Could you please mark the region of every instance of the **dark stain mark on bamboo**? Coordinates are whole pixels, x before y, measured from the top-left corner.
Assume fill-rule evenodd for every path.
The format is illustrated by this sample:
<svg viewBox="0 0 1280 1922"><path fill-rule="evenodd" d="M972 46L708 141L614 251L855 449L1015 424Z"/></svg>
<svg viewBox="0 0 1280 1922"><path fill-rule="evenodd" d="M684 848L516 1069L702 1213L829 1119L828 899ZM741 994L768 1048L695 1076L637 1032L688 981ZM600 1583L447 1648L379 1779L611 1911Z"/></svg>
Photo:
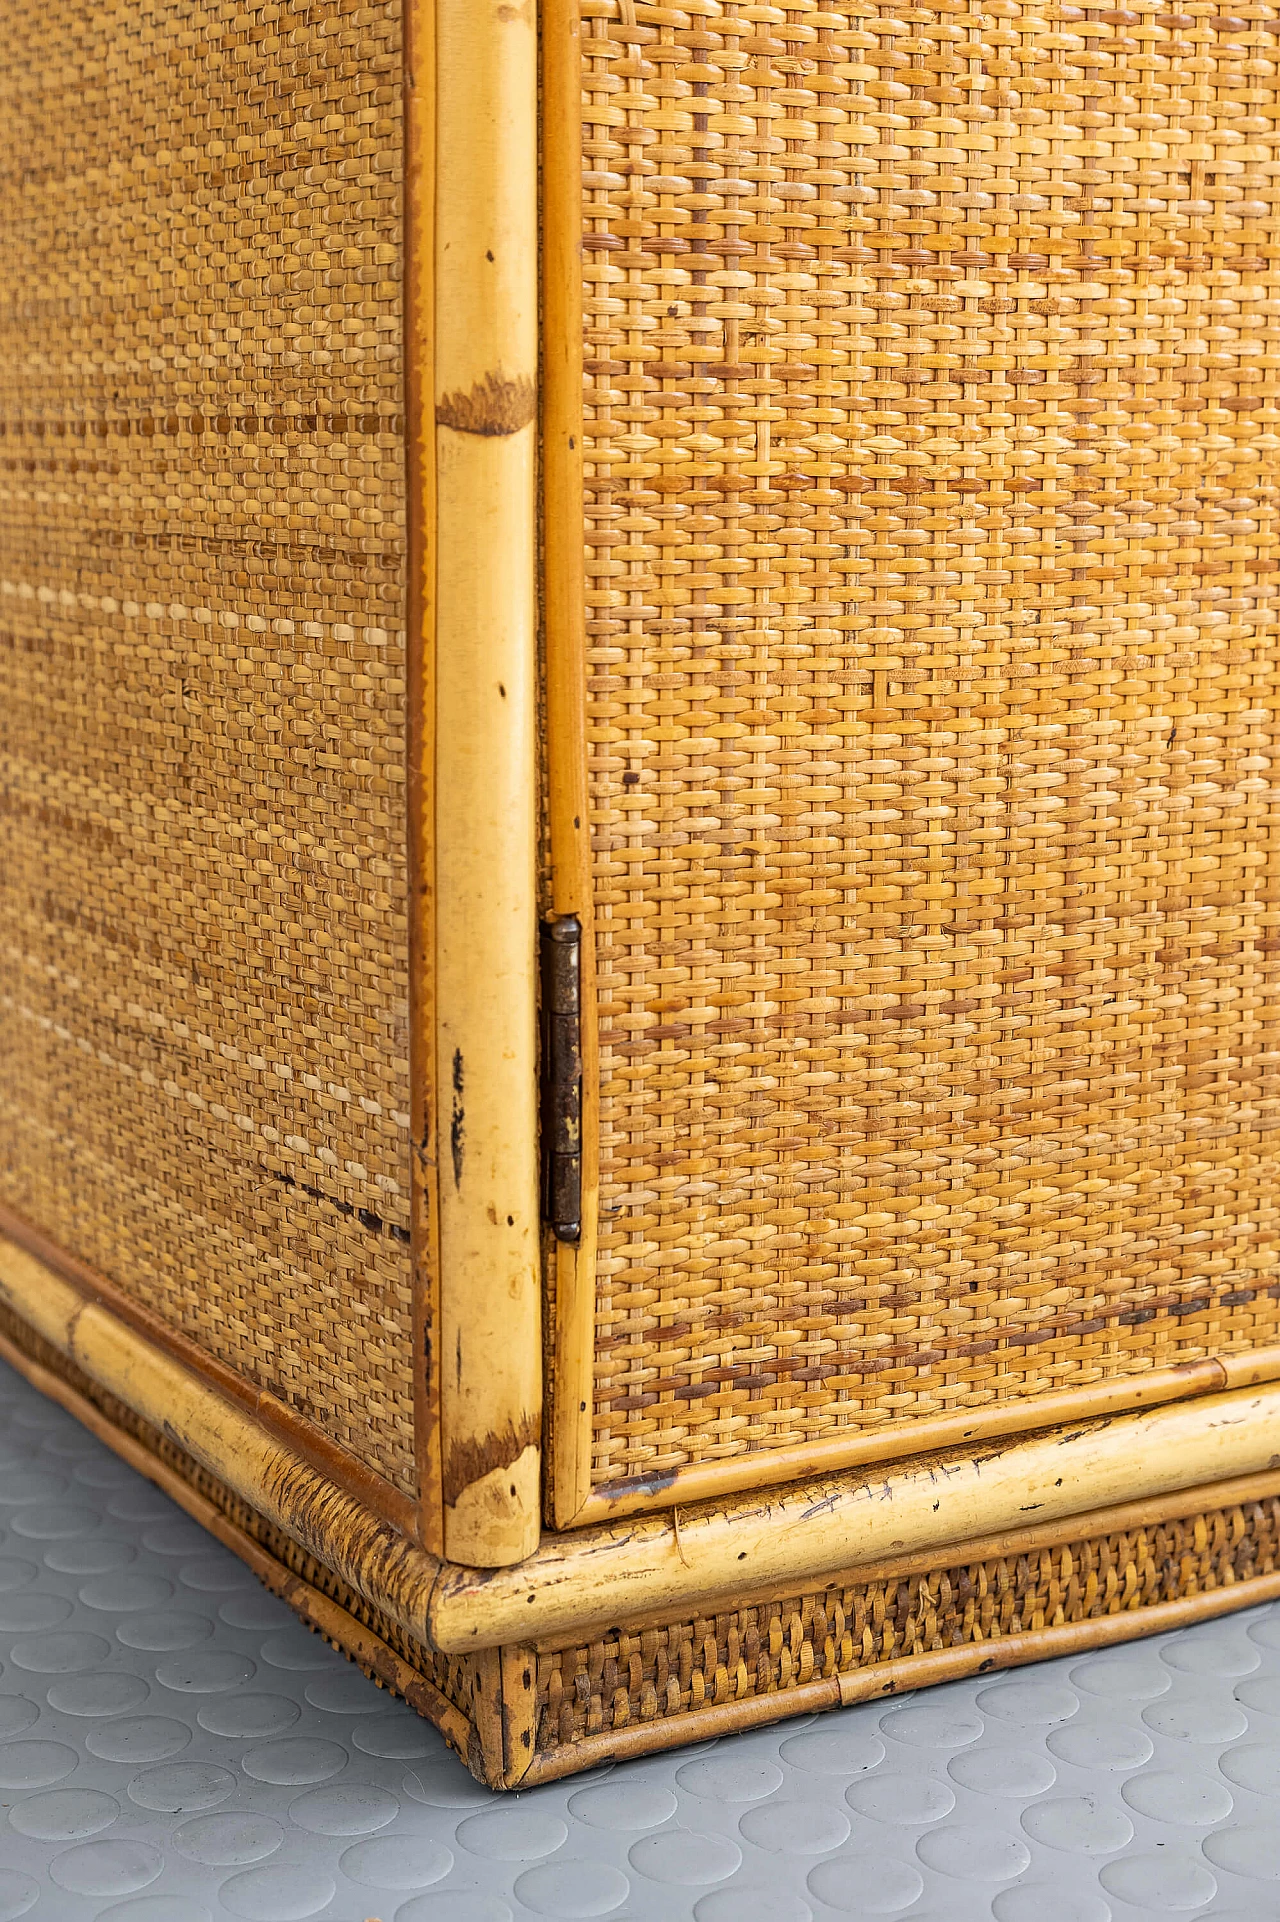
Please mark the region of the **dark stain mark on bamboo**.
<svg viewBox="0 0 1280 1922"><path fill-rule="evenodd" d="M437 404L436 419L438 424L459 432L487 437L501 437L519 432L533 421L537 407L534 383L526 376L507 377L499 373L490 373L466 392L454 392L442 397Z"/></svg>
<svg viewBox="0 0 1280 1922"><path fill-rule="evenodd" d="M463 1175L465 1138L465 1109L463 1104L464 1082L464 1068L462 1052L458 1049L454 1052L452 1068L452 1081L453 1095L450 1130L451 1155L456 1188L460 1189Z"/></svg>
<svg viewBox="0 0 1280 1922"><path fill-rule="evenodd" d="M465 1491L495 1471L513 1465L528 1447L539 1442L541 1425L538 1416L526 1413L517 1425L509 1421L504 1428L488 1436L460 1440L449 1445L443 1469L443 1492L446 1505L451 1507Z"/></svg>

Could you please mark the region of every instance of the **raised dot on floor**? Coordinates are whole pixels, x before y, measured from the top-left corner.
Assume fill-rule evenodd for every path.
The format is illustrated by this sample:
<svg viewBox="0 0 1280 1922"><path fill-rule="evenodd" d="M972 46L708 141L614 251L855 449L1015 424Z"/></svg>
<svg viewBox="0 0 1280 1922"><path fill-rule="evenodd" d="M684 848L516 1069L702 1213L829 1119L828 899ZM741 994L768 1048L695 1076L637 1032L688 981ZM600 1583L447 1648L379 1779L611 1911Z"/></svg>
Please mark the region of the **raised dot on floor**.
<svg viewBox="0 0 1280 1922"><path fill-rule="evenodd" d="M625 1774L618 1782L607 1782L580 1790L569 1797L569 1808L575 1818L596 1829L620 1833L637 1832L658 1827L677 1813L678 1800L671 1791L656 1784L629 1781Z"/></svg>
<svg viewBox="0 0 1280 1922"><path fill-rule="evenodd" d="M70 1617L73 1611L72 1604L64 1597L32 1590L27 1590L16 1594L0 1597L0 1630L12 1632L31 1632L56 1628Z"/></svg>
<svg viewBox="0 0 1280 1922"><path fill-rule="evenodd" d="M138 1807L169 1814L183 1814L213 1808L226 1799L235 1789L237 1779L227 1770L206 1761L183 1764L167 1764L142 1771L129 1783L127 1792L131 1801Z"/></svg>
<svg viewBox="0 0 1280 1922"><path fill-rule="evenodd" d="M1046 1792L1056 1781L1056 1770L1047 1757L1031 1750L980 1745L951 1757L947 1774L958 1784L980 1794L1006 1799L1027 1801Z"/></svg>
<svg viewBox="0 0 1280 1922"><path fill-rule="evenodd" d="M239 1560L227 1551L202 1557L185 1564L178 1572L178 1579L186 1587L199 1594L240 1595L256 1594L260 1591L253 1575Z"/></svg>
<svg viewBox="0 0 1280 1922"><path fill-rule="evenodd" d="M1148 1701L1163 1695L1172 1687L1172 1676L1153 1651L1129 1648L1115 1648L1076 1663L1070 1669L1070 1682L1090 1693L1114 1701Z"/></svg>
<svg viewBox="0 0 1280 1922"><path fill-rule="evenodd" d="M128 1898L100 1913L96 1922L212 1922L211 1912L207 1905L193 1896L156 1893L152 1893Z"/></svg>
<svg viewBox="0 0 1280 1922"><path fill-rule="evenodd" d="M839 1855L817 1865L808 1873L807 1886L818 1899L839 1913L861 1917L891 1915L908 1908L918 1899L923 1889L923 1878L913 1864L896 1861L879 1851L869 1849Z"/></svg>
<svg viewBox="0 0 1280 1922"><path fill-rule="evenodd" d="M111 1717L139 1707L147 1700L150 1693L148 1682L138 1676L100 1672L66 1677L49 1686L47 1697L50 1706L60 1712L83 1717Z"/></svg>
<svg viewBox="0 0 1280 1922"><path fill-rule="evenodd" d="M9 1822L16 1831L33 1839L68 1842L93 1836L111 1825L120 1814L121 1806L114 1796L101 1791L89 1789L56 1789L29 1797L10 1810Z"/></svg>
<svg viewBox="0 0 1280 1922"><path fill-rule="evenodd" d="M77 1766L79 1758L75 1750L59 1742L31 1739L19 1739L0 1744L0 1787L16 1789L38 1789L62 1780Z"/></svg>
<svg viewBox="0 0 1280 1922"><path fill-rule="evenodd" d="M1247 1717L1236 1703L1211 1699L1187 1699L1180 1695L1166 1701L1154 1702L1142 1711L1142 1721L1156 1733L1175 1739L1200 1744L1226 1744L1244 1733L1248 1725Z"/></svg>
<svg viewBox="0 0 1280 1922"><path fill-rule="evenodd" d="M742 1838L759 1848L773 1854L813 1856L836 1849L848 1839L851 1824L842 1810L819 1802L771 1801L750 1808L739 1818L738 1829Z"/></svg>
<svg viewBox="0 0 1280 1922"><path fill-rule="evenodd" d="M98 1635L76 1630L54 1630L49 1632L20 1638L11 1645L9 1656L14 1666L27 1672L52 1675L82 1672L101 1663L111 1652L109 1643Z"/></svg>
<svg viewBox="0 0 1280 1922"><path fill-rule="evenodd" d="M20 1872L0 1868L0 1922L16 1922L33 1908L40 1895L40 1885L30 1876Z"/></svg>
<svg viewBox="0 0 1280 1922"><path fill-rule="evenodd" d="M1068 1721L1080 1711L1079 1695L1064 1681L1029 1677L1019 1674L1005 1677L981 1690L975 1700L983 1714L1022 1728L1052 1726Z"/></svg>
<svg viewBox="0 0 1280 1922"><path fill-rule="evenodd" d="M0 1556L0 1594L9 1594L25 1587L35 1580L40 1571L37 1564L20 1558Z"/></svg>
<svg viewBox="0 0 1280 1922"><path fill-rule="evenodd" d="M1034 1804L1022 1813L1022 1827L1033 1839L1048 1846L1075 1854L1111 1854L1124 1847L1132 1839L1133 1826L1126 1814L1102 1794L1087 1793L1073 1796L1056 1796Z"/></svg>
<svg viewBox="0 0 1280 1922"><path fill-rule="evenodd" d="M193 1818L172 1831L172 1845L180 1855L203 1866L218 1867L240 1867L257 1863L273 1855L283 1841L284 1829L279 1822L265 1815L249 1811L233 1811Z"/></svg>
<svg viewBox="0 0 1280 1922"><path fill-rule="evenodd" d="M1218 1766L1227 1779L1236 1785L1270 1797L1280 1797L1280 1742L1254 1742L1228 1748L1218 1759Z"/></svg>
<svg viewBox="0 0 1280 1922"><path fill-rule="evenodd" d="M257 1672L255 1664L249 1657L232 1650L197 1648L157 1665L155 1672L157 1681L165 1688L176 1693L212 1695L238 1689L253 1678Z"/></svg>
<svg viewBox="0 0 1280 1922"><path fill-rule="evenodd" d="M515 1881L514 1892L522 1904L533 1913L569 1922L608 1915L625 1900L629 1892L628 1878L613 1866L592 1862L566 1861L525 1870Z"/></svg>
<svg viewBox="0 0 1280 1922"><path fill-rule="evenodd" d="M350 1732L353 1745L366 1754L383 1759L408 1760L433 1755L440 1747L441 1739L438 1733L425 1719L406 1707L402 1712L387 1711L384 1700L383 1710L377 1716L362 1716ZM454 1761L452 1766L456 1769L462 1765Z"/></svg>
<svg viewBox="0 0 1280 1922"><path fill-rule="evenodd" d="M947 1784L928 1777L889 1772L872 1774L852 1784L845 1793L845 1801L859 1813L886 1824L913 1827L938 1821L948 1814L955 1806L955 1794Z"/></svg>
<svg viewBox="0 0 1280 1922"><path fill-rule="evenodd" d="M703 1887L726 1879L738 1869L742 1859L740 1849L728 1838L712 1834L703 1834L680 1828L666 1830L645 1837L631 1846L627 1856L631 1866L651 1880L665 1884L692 1887Z"/></svg>
<svg viewBox="0 0 1280 1922"><path fill-rule="evenodd" d="M328 1647L318 1636L310 1633L299 1624L294 1625L270 1636L260 1644L259 1651L263 1661L276 1668L299 1673L327 1671L339 1667L345 1660Z"/></svg>
<svg viewBox="0 0 1280 1922"><path fill-rule="evenodd" d="M101 1518L97 1509L83 1502L52 1502L36 1504L17 1510L10 1524L12 1532L25 1539L42 1542L56 1542L76 1539L92 1532L99 1524Z"/></svg>
<svg viewBox="0 0 1280 1922"><path fill-rule="evenodd" d="M90 1753L102 1759L140 1764L167 1760L187 1747L192 1739L189 1727L171 1718L156 1716L138 1716L111 1720L92 1728L84 1739L84 1744Z"/></svg>
<svg viewBox="0 0 1280 1922"><path fill-rule="evenodd" d="M1054 1756L1066 1763L1086 1769L1131 1770L1143 1766L1154 1753L1154 1744L1147 1732L1120 1724L1081 1722L1050 1731L1045 1744Z"/></svg>
<svg viewBox="0 0 1280 1922"><path fill-rule="evenodd" d="M1176 1671L1205 1676L1240 1677L1253 1673L1260 1665L1261 1659L1257 1647L1249 1639L1242 1624L1202 1624L1158 1646L1161 1660Z"/></svg>
<svg viewBox="0 0 1280 1922"><path fill-rule="evenodd" d="M231 1914L248 1922L301 1922L323 1910L333 1898L336 1886L332 1877L322 1870L292 1865L270 1865L240 1872L227 1880L219 1891L222 1904Z"/></svg>
<svg viewBox="0 0 1280 1922"><path fill-rule="evenodd" d="M214 1624L208 1617L188 1611L166 1610L126 1615L115 1629L116 1639L125 1646L136 1650L156 1653L190 1649L212 1637Z"/></svg>
<svg viewBox="0 0 1280 1922"><path fill-rule="evenodd" d="M53 1571L77 1575L91 1576L122 1568L136 1561L136 1551L132 1544L122 1540L106 1538L99 1540L57 1542L44 1553L45 1566Z"/></svg>
<svg viewBox="0 0 1280 1922"><path fill-rule="evenodd" d="M545 1805L526 1803L489 1809L463 1819L456 1829L457 1840L468 1852L483 1859L511 1862L529 1862L538 1860L561 1847L569 1834L565 1822Z"/></svg>
<svg viewBox="0 0 1280 1922"><path fill-rule="evenodd" d="M781 1758L789 1765L808 1772L835 1775L845 1779L868 1772L882 1762L886 1753L885 1744L876 1731L863 1726L842 1727L838 1721L835 1727L809 1730L785 1740L780 1747Z"/></svg>
<svg viewBox="0 0 1280 1922"><path fill-rule="evenodd" d="M964 1747L982 1736L984 1725L981 1716L962 1698L958 1701L918 1702L887 1711L880 1719L881 1733L895 1741L917 1747L945 1750Z"/></svg>
<svg viewBox="0 0 1280 1922"><path fill-rule="evenodd" d="M1216 1880L1202 1862L1184 1852L1169 1849L1150 1853L1128 1854L1103 1865L1098 1878L1108 1893L1140 1910L1185 1912L1203 1907L1216 1893Z"/></svg>
<svg viewBox="0 0 1280 1922"><path fill-rule="evenodd" d="M333 1742L317 1738L287 1737L258 1745L246 1752L241 1763L244 1772L255 1780L282 1786L302 1786L322 1782L337 1774L348 1762L347 1750Z"/></svg>
<svg viewBox="0 0 1280 1922"><path fill-rule="evenodd" d="M230 1738L264 1738L285 1732L299 1720L301 1711L297 1703L284 1697L260 1693L244 1694L229 1692L201 1704L196 1716L198 1725L210 1733Z"/></svg>
<svg viewBox="0 0 1280 1922"><path fill-rule="evenodd" d="M7 1469L0 1484L0 1508L16 1508L36 1503L44 1504L56 1500L65 1494L70 1484L67 1476L53 1471L34 1467L28 1468L16 1464Z"/></svg>
<svg viewBox="0 0 1280 1922"><path fill-rule="evenodd" d="M492 1793L474 1780L454 1756L446 1754L433 1761L423 1762L406 1771L401 1784L403 1792L410 1800L433 1807L450 1808L491 1808L493 1801ZM362 1726L357 1724L356 1735Z"/></svg>
<svg viewBox="0 0 1280 1922"><path fill-rule="evenodd" d="M759 1801L773 1794L783 1784L783 1771L773 1762L759 1757L734 1755L730 1746L729 1752L719 1750L684 1763L676 1772L676 1782L686 1791L717 1803L741 1804Z"/></svg>
<svg viewBox="0 0 1280 1922"><path fill-rule="evenodd" d="M141 1610L154 1610L171 1598L174 1592L172 1584L163 1577L133 1568L107 1571L87 1581L80 1588L79 1597L84 1606L100 1611L124 1613Z"/></svg>
<svg viewBox="0 0 1280 1922"><path fill-rule="evenodd" d="M498 1895L468 1891L432 1891L413 1897L395 1910L394 1922L513 1922L512 1911L509 1905Z"/></svg>
<svg viewBox="0 0 1280 1922"><path fill-rule="evenodd" d="M731 1884L701 1897L694 1906L694 1922L811 1922L813 1912L809 1904L793 1891L764 1890L748 1885Z"/></svg>
<svg viewBox="0 0 1280 1922"><path fill-rule="evenodd" d="M73 1893L101 1898L118 1897L143 1889L158 1877L163 1867L163 1859L159 1851L144 1842L132 1839L104 1839L79 1844L57 1856L50 1865L49 1874L58 1887Z"/></svg>
<svg viewBox="0 0 1280 1922"><path fill-rule="evenodd" d="M285 1603L271 1594L256 1588L248 1593L238 1593L219 1604L218 1615L229 1626L259 1633L278 1629L292 1619Z"/></svg>
<svg viewBox="0 0 1280 1922"><path fill-rule="evenodd" d="M392 1837L380 1836L353 1844L340 1857L340 1867L348 1878L362 1886L391 1891L415 1891L424 1889L448 1874L453 1865L454 1855L444 1844L426 1836L401 1835Z"/></svg>
<svg viewBox="0 0 1280 1922"><path fill-rule="evenodd" d="M369 1835L389 1825L401 1811L398 1799L387 1790L375 1784L355 1782L313 1789L295 1798L290 1807L290 1817L296 1826L310 1833L334 1837Z"/></svg>
<svg viewBox="0 0 1280 1922"><path fill-rule="evenodd" d="M1155 1820L1183 1827L1206 1827L1225 1819L1231 1812L1233 1804L1230 1792L1215 1776L1184 1771L1157 1770L1142 1772L1124 1783L1121 1791L1124 1801L1139 1813Z"/></svg>
<svg viewBox="0 0 1280 1922"><path fill-rule="evenodd" d="M386 1705L386 1695L358 1669L351 1667L319 1676L306 1684L303 1691L305 1699L310 1705L325 1712L361 1715L379 1713Z"/></svg>
<svg viewBox="0 0 1280 1922"><path fill-rule="evenodd" d="M1280 1716L1280 1676L1269 1675L1244 1680L1237 1684L1234 1692L1237 1700L1248 1708L1267 1715Z"/></svg>
<svg viewBox="0 0 1280 1922"><path fill-rule="evenodd" d="M995 1922L1111 1922L1112 1908L1095 1890L1064 1887L1061 1881L1051 1882L1023 1883L998 1891L993 1899L992 1912Z"/></svg>
<svg viewBox="0 0 1280 1922"><path fill-rule="evenodd" d="M7 1740L23 1732L38 1720L39 1712L37 1705L22 1695L2 1695L0 1699L0 1740Z"/></svg>
<svg viewBox="0 0 1280 1922"><path fill-rule="evenodd" d="M1030 1852L1020 1839L972 1820L964 1825L952 1824L925 1832L916 1842L916 1852L921 1861L938 1872L966 1881L993 1883L1007 1881L1022 1873L1030 1864Z"/></svg>
<svg viewBox="0 0 1280 1922"><path fill-rule="evenodd" d="M1280 1831L1273 1820L1263 1823L1238 1823L1209 1835L1204 1842L1204 1853L1215 1866L1246 1878L1271 1882L1280 1881Z"/></svg>

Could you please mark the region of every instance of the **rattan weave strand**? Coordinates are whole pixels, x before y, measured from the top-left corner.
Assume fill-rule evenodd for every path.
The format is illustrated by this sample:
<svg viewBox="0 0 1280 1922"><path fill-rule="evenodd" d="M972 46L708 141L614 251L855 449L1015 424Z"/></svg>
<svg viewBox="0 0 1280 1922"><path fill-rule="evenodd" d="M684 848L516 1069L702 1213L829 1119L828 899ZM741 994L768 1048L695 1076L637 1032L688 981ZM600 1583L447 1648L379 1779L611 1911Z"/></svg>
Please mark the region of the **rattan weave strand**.
<svg viewBox="0 0 1280 1922"><path fill-rule="evenodd" d="M936 0L925 6L583 0L589 700L601 1037L602 1186L594 1472L597 1484L910 1418L981 1407L1277 1337L1277 1307L1276 718L1277 39L1273 9Z"/></svg>
<svg viewBox="0 0 1280 1922"><path fill-rule="evenodd" d="M414 1486L408 1246L400 199L400 6L393 0L62 2L53 38L47 6L11 0L0 55L6 129L0 166L0 981L0 1164L4 1200L216 1357L281 1398L402 1489Z"/></svg>

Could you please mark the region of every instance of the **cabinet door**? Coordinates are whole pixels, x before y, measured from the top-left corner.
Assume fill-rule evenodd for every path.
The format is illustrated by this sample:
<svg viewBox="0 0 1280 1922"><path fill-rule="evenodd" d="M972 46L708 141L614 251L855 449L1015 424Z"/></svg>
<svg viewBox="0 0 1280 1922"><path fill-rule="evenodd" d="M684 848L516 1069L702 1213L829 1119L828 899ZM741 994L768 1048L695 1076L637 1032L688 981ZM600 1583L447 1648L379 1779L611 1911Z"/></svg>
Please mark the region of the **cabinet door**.
<svg viewBox="0 0 1280 1922"><path fill-rule="evenodd" d="M562 1525L1175 1392L1179 1364L1277 1337L1275 895L1275 303L1268 295L1276 84L1260 76L1230 181L1186 85L1191 57L1246 63L1257 34L1178 18L1134 40L1127 12L1058 32L1032 4L913 8L565 0L547 33L548 577L554 908L583 918L587 1072L583 1236L557 1259L556 1510Z"/></svg>

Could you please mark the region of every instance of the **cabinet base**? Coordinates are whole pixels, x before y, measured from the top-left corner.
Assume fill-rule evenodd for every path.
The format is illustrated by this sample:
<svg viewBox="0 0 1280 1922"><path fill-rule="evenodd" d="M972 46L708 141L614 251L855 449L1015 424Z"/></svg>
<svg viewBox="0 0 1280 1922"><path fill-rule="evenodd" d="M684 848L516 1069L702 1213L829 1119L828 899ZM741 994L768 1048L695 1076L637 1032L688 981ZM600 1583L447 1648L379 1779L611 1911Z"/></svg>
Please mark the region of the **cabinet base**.
<svg viewBox="0 0 1280 1922"><path fill-rule="evenodd" d="M831 1587L749 1600L720 1612L618 1626L578 1646L508 1647L455 1657L435 1652L377 1611L160 1432L133 1413L9 1312L0 1309L0 1354L39 1389L60 1402L237 1554L319 1634L433 1722L479 1780L494 1788L528 1787L587 1768L783 1719L1164 1631L1280 1596L1280 1470L1227 1482L861 1570Z"/></svg>

